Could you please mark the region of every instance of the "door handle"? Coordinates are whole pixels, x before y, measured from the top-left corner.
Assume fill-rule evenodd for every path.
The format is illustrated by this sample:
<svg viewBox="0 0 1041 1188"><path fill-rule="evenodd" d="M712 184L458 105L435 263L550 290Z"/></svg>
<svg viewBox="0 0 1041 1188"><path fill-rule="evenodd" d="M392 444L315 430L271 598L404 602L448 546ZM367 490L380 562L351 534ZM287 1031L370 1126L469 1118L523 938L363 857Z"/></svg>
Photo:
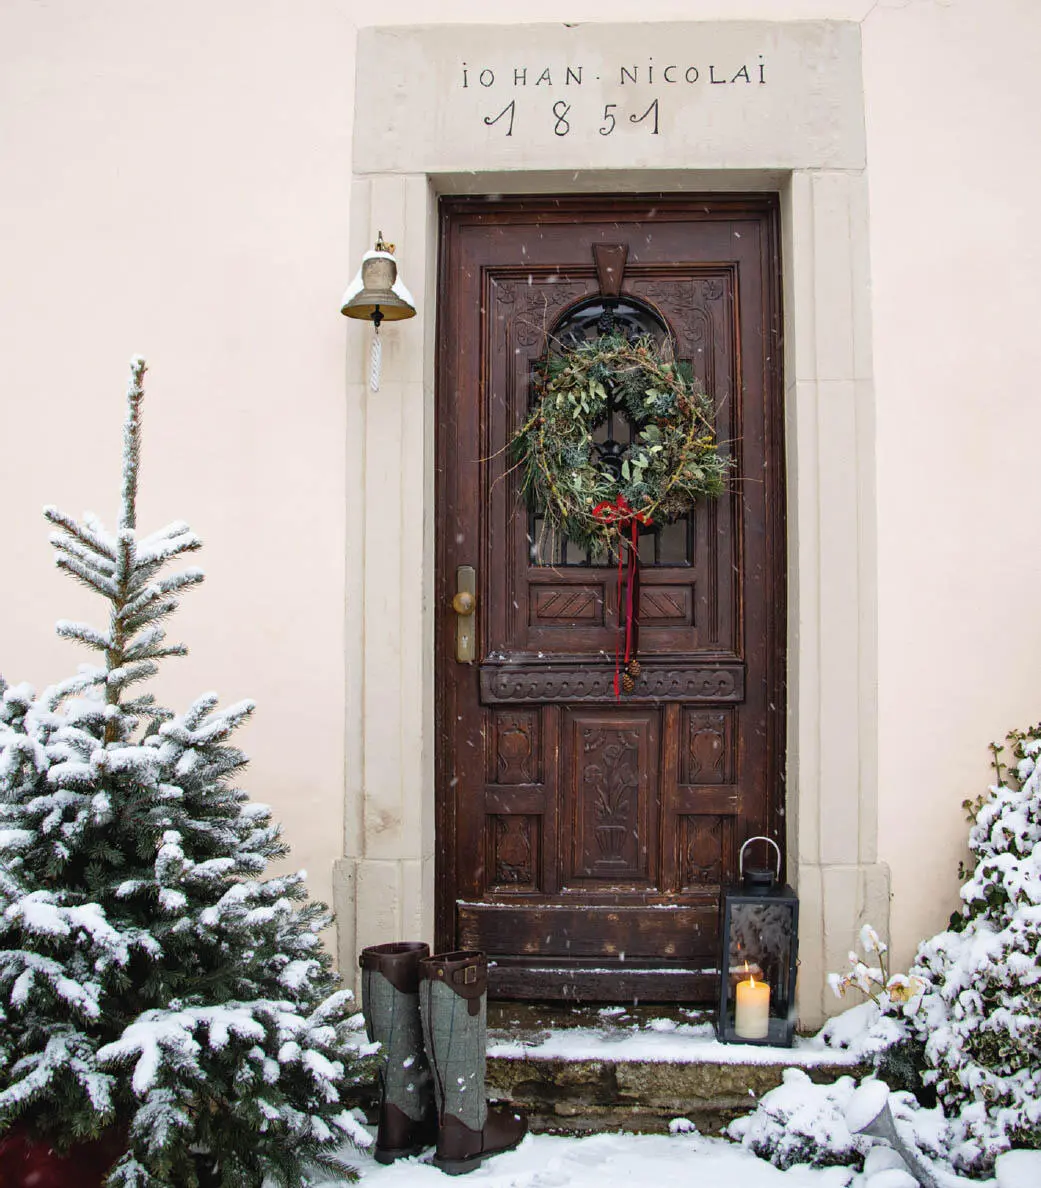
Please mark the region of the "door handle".
<svg viewBox="0 0 1041 1188"><path fill-rule="evenodd" d="M475 645L476 573L474 567L465 565L457 568L456 592L452 600L452 608L457 617L456 630L456 658L459 663L472 664L475 657Z"/></svg>

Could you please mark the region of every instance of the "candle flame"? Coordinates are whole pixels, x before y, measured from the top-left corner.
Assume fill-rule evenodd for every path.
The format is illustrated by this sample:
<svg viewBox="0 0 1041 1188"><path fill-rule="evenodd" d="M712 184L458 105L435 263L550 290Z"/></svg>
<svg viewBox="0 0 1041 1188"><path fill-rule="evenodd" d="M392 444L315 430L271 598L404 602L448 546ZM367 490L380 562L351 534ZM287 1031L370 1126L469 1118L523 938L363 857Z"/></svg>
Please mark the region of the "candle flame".
<svg viewBox="0 0 1041 1188"><path fill-rule="evenodd" d="M744 972L748 977L748 984L753 987L756 985L754 977L754 973L750 971L749 964L747 959L744 964Z"/></svg>

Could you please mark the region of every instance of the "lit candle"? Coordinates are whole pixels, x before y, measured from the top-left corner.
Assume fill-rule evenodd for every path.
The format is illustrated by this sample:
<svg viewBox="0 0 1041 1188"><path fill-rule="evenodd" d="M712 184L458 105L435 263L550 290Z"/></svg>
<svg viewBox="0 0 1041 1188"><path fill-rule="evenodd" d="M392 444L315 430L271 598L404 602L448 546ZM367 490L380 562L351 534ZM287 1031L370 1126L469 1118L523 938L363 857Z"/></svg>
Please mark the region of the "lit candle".
<svg viewBox="0 0 1041 1188"><path fill-rule="evenodd" d="M762 1039L767 1037L769 1032L770 986L765 983L755 981L754 976L750 976L747 980L737 983L736 991L735 1032L737 1036L746 1039Z"/></svg>

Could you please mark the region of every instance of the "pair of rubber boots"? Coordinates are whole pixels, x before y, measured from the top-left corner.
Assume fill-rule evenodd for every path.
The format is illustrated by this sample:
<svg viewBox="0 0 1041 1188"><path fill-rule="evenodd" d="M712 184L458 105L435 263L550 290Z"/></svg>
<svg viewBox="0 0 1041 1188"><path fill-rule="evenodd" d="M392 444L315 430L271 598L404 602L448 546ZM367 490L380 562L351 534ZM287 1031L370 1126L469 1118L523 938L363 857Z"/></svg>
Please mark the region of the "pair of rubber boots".
<svg viewBox="0 0 1041 1188"><path fill-rule="evenodd" d="M368 1038L381 1044L380 1115L374 1158L383 1165L416 1154L436 1143L433 1165L453 1176L474 1170L486 1158L517 1146L527 1131L526 1121L509 1110L489 1109L485 1094L487 969L486 955L476 951L460 951L431 956L426 943L404 942L369 947L360 954L363 1011Z"/></svg>

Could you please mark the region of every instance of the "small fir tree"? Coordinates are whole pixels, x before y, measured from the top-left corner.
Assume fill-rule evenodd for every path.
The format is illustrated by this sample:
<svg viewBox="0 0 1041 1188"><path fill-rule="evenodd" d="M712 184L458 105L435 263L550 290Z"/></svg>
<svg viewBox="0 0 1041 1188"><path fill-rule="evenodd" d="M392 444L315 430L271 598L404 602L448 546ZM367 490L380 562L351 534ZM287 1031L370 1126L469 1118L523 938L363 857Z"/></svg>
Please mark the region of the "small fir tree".
<svg viewBox="0 0 1041 1188"><path fill-rule="evenodd" d="M344 1104L345 1090L365 1074L365 1061L349 1040L350 993L339 989L318 933L330 921L323 905L307 901L302 874L264 879L267 863L288 853L266 807L254 804L234 784L247 759L229 740L254 709L250 701L219 710L216 696L206 693L179 717L132 690L155 673L160 659L186 650L166 642L162 624L203 574L196 568L166 573L169 563L199 549L201 541L181 522L140 538L135 523L145 361L132 361L124 439L122 497L118 531L111 535L89 514L80 523L48 507L57 566L110 604L106 629L62 621L57 632L98 652L100 663L37 696L27 685L0 688L0 1135L18 1122L52 1143L118 1135L126 1150L109 1175L109 1188L191 1188L197 1183L199 1151L219 1184L257 1188L265 1174L294 1188L322 1169L345 1172L334 1151L363 1134Z"/></svg>
<svg viewBox="0 0 1041 1188"><path fill-rule="evenodd" d="M1010 1147L1041 1148L1041 761L1041 726L1008 735L1013 761L1011 769L1002 764L1003 747L993 746L997 783L986 796L965 805L972 822L968 844L976 865L961 891L963 906L948 930L921 944L912 973L925 984L921 1004L904 1008L925 1047L925 1081L934 1085L948 1120L948 1139L954 1166L973 1175L990 1175L995 1157Z"/></svg>

